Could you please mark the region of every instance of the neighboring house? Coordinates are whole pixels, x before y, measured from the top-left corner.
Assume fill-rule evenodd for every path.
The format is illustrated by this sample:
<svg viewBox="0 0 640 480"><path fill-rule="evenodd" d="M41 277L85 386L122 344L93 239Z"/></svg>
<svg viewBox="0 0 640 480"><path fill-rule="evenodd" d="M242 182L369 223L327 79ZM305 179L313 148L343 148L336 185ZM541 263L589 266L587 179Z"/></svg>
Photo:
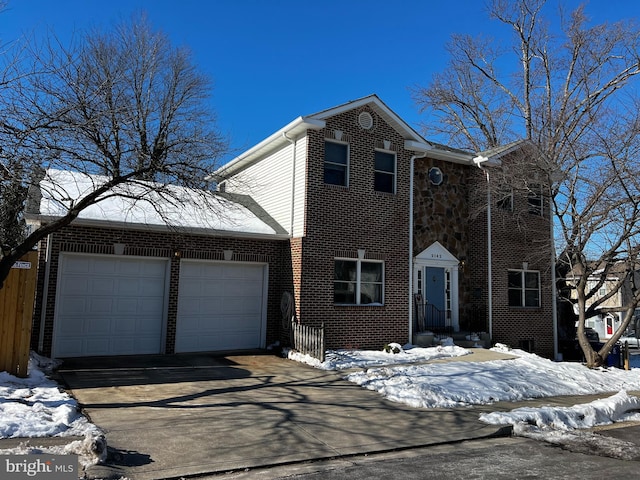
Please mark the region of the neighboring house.
<svg viewBox="0 0 640 480"><path fill-rule="evenodd" d="M198 225L177 231L131 218L123 219L112 211L99 220L83 217L50 238L44 251L33 341L41 352L60 357L105 354L210 351L262 348L277 341L287 342L289 318L284 317L280 299L293 298L293 321L314 326L324 325L327 348L382 348L386 343L415 341L425 330L452 335L487 332L492 341L525 348L550 358L555 354L549 212L545 196L528 185L526 194L515 185L501 186L500 195L494 195L495 173L522 160L527 151L520 142L486 152L468 153L427 142L374 94L291 122L211 175L218 184L218 196L241 206L246 227ZM137 290L152 295L148 300L136 300L122 295ZM46 210L29 218L46 222ZM126 244L123 253L115 248Z"/></svg>
<svg viewBox="0 0 640 480"><path fill-rule="evenodd" d="M597 269L588 277L586 291L591 291L597 288L593 296L587 300L586 308L588 308L609 295L597 309L602 310L607 310L585 320L585 327L593 328L598 334L601 340L610 339L621 326L625 315L625 305L629 305L632 300L632 287L630 279L624 280L622 286L619 285L621 280L626 277L628 265L624 262L617 262L609 271L605 279L601 282L601 277L604 271ZM581 274L574 270L568 278L570 283L575 283ZM636 273L636 282L640 281L640 273ZM629 326L635 327L635 320Z"/></svg>

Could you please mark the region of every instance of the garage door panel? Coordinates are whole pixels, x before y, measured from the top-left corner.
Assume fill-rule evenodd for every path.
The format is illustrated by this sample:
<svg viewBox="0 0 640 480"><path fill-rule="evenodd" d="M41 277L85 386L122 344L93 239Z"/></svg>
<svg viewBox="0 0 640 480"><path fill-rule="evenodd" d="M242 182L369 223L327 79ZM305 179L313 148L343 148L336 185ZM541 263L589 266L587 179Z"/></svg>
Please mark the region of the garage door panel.
<svg viewBox="0 0 640 480"><path fill-rule="evenodd" d="M176 335L176 352L228 350L258 348L264 345L264 314L263 310L264 280L264 265L208 262L182 261L180 271L177 330Z"/></svg>
<svg viewBox="0 0 640 480"><path fill-rule="evenodd" d="M75 296L64 297L60 299L60 301L56 302L56 311L63 315L85 314L88 310L87 301L86 297L81 297L73 295Z"/></svg>
<svg viewBox="0 0 640 480"><path fill-rule="evenodd" d="M116 284L113 278L89 278L89 285L90 291L93 296L100 295L112 296L118 292L115 290ZM78 277L78 281L86 281L86 277Z"/></svg>
<svg viewBox="0 0 640 480"><path fill-rule="evenodd" d="M116 259L103 257L92 257L94 262L90 263L89 270L93 275L97 275L104 274L112 275L116 273L120 263L120 261Z"/></svg>
<svg viewBox="0 0 640 480"><path fill-rule="evenodd" d="M109 317L103 316L93 316L84 320L83 330L84 335L99 336L112 333L111 322Z"/></svg>
<svg viewBox="0 0 640 480"><path fill-rule="evenodd" d="M157 259L61 254L54 338L54 355L59 357L72 356L161 353L166 285L165 278L167 260Z"/></svg>
<svg viewBox="0 0 640 480"><path fill-rule="evenodd" d="M89 272L90 266L90 261L89 257L82 257L79 256L75 257L66 257L63 268L64 273L69 274L78 273L85 274Z"/></svg>

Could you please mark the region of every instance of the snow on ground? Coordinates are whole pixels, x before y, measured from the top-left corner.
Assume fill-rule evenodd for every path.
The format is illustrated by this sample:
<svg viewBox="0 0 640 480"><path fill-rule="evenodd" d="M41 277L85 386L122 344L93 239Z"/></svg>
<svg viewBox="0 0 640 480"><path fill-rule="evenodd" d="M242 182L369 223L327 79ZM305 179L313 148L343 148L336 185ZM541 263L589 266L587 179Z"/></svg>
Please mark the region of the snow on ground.
<svg viewBox="0 0 640 480"><path fill-rule="evenodd" d="M32 453L77 454L82 465L96 464L106 452L106 446L102 432L79 412L76 400L61 389L57 383L47 377L45 373L56 367L55 362L32 353L29 361L28 378L18 378L6 372L0 372L0 438L78 437L84 437L83 441L71 438L67 444L47 448L35 447L25 444L15 448L0 450L0 454L25 454ZM37 440L31 440L29 444L37 444Z"/></svg>
<svg viewBox="0 0 640 480"><path fill-rule="evenodd" d="M513 350L503 345L498 345L491 350L512 355L516 359L479 362L452 359L445 363L423 363L437 358L450 357L462 357L470 352L458 347L413 348L406 346L396 353L361 351L329 351L325 362L321 363L306 356L290 353L289 358L329 370L346 370L345 379L381 394L390 400L418 408L446 408L488 405L501 401L511 402L536 398L620 392L595 402L567 407L520 408L507 412L496 412L479 416L483 422L499 425L513 425L514 434L561 445L571 450L626 459L640 459L640 447L592 432L579 430L624 421L640 422L640 398L627 395L627 391L640 390L640 367L627 371L615 368L588 369L580 363L568 362L554 362L520 350Z"/></svg>
<svg viewBox="0 0 640 480"><path fill-rule="evenodd" d="M465 357L471 351L451 345L425 348L389 344L386 351L339 350L327 352L326 360L322 363L294 352L288 352L289 358L324 369L343 371L346 379L380 393L389 399L415 407L432 408L464 407L562 395L579 395L615 392L619 393L594 402L566 407L519 408L511 411L483 414L479 419L490 424L513 425L515 434L559 444L574 450L623 458L640 459L640 447L592 433L578 430L621 421L640 421L640 398L627 395L627 391L640 390L640 367L627 371L614 368L590 370L579 363L551 361L523 351L497 346L492 350L513 355L515 359L474 362ZM0 454L17 453L32 453L77 454L83 466L95 463L107 453L104 437L98 428L79 413L77 402L44 373L56 366L50 360L32 354L28 378L20 379L4 372L0 372L0 438L27 437L35 444L33 437L56 436L77 436L85 438L54 447L35 447L25 444L13 449L0 450ZM442 363L428 363L444 357L450 360Z"/></svg>

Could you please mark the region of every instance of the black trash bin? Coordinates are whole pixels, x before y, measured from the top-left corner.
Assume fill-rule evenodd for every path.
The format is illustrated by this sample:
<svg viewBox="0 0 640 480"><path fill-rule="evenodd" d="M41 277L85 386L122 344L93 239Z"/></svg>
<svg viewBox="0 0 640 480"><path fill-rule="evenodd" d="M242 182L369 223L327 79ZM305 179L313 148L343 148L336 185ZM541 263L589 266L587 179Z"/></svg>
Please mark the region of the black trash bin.
<svg viewBox="0 0 640 480"><path fill-rule="evenodd" d="M622 358L621 347L618 343L612 347L612 348L607 358L607 366L620 367L622 366Z"/></svg>

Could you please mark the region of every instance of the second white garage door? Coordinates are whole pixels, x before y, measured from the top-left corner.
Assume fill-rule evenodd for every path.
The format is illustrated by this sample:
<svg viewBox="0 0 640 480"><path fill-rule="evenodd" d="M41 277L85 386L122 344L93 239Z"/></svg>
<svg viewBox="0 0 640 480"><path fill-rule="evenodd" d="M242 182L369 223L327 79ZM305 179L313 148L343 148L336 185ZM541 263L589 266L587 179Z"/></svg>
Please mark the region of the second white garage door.
<svg viewBox="0 0 640 480"><path fill-rule="evenodd" d="M180 267L180 274L175 352L213 351L264 348L265 344L266 304L266 266L261 264L245 264L183 260Z"/></svg>

